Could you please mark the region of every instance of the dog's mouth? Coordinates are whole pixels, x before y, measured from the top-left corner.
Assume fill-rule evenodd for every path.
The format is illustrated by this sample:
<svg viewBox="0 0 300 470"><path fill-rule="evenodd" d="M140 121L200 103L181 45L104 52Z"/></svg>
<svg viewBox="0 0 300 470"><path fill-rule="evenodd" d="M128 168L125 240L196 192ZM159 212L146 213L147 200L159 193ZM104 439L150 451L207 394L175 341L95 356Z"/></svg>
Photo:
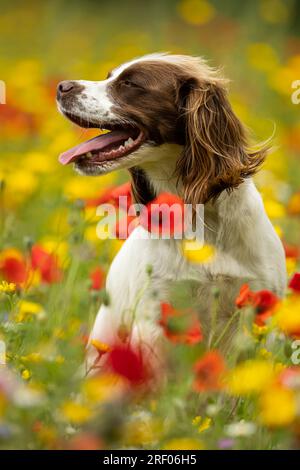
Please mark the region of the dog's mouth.
<svg viewBox="0 0 300 470"><path fill-rule="evenodd" d="M125 125L108 123L98 124L77 119L74 115L66 115L69 119L84 128L100 128L102 132L101 134L74 147L59 155L59 161L64 165L71 163L87 163L90 165L100 165L106 162L121 158L126 156L137 150L145 141L145 134L136 125ZM107 133L102 133L107 130Z"/></svg>

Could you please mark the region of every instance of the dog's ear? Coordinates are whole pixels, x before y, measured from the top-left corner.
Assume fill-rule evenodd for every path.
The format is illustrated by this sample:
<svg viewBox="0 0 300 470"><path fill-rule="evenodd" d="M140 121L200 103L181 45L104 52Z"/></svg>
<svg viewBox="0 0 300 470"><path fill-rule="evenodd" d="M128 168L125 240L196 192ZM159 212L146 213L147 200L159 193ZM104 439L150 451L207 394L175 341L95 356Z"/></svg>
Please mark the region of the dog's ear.
<svg viewBox="0 0 300 470"><path fill-rule="evenodd" d="M191 204L205 203L211 199L216 199L223 190L230 190L237 187L244 179L254 174L264 160L267 148L252 152L247 151L247 142L245 129L233 111L227 97L226 90L221 82L209 82L201 84L197 80L189 79L181 86L178 99L181 110L182 122L185 128L185 143L183 152L177 163L177 174L183 183L184 201Z"/></svg>

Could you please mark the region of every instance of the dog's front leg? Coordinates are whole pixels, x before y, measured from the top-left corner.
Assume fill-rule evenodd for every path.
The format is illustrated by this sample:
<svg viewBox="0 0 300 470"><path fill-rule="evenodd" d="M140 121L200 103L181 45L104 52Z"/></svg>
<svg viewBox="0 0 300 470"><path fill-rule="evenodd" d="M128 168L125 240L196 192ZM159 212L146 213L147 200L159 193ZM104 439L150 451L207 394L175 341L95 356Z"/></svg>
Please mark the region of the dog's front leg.
<svg viewBox="0 0 300 470"><path fill-rule="evenodd" d="M126 241L113 261L108 274L106 286L109 299L108 305L102 305L97 315L89 340L87 359L87 369L90 370L94 365L101 366L102 360L99 361L99 355L94 345L98 342L109 346L123 339L127 336L131 344L139 344L145 351L156 353L161 336L161 329L157 322L160 311L160 301L167 299L169 282L174 280L179 273L180 257L176 249L176 242L169 240L154 240L149 238L149 234L141 227L137 227Z"/></svg>

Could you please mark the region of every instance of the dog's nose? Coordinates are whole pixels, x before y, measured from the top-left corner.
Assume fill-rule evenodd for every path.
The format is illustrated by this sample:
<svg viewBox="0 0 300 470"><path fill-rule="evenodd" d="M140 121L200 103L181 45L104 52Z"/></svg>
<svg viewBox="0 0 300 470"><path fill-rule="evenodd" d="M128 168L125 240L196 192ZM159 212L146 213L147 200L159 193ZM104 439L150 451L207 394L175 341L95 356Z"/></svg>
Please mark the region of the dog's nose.
<svg viewBox="0 0 300 470"><path fill-rule="evenodd" d="M66 94L72 91L75 87L75 82L68 80L64 80L66 81L63 81L58 84L57 91L58 96L61 96Z"/></svg>

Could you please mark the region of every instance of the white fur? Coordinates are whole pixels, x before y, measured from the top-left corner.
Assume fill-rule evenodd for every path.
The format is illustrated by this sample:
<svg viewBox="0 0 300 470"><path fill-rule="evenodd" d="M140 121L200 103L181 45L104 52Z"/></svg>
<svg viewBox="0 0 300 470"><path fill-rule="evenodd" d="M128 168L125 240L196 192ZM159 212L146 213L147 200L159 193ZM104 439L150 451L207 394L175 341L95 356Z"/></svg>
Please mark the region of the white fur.
<svg viewBox="0 0 300 470"><path fill-rule="evenodd" d="M208 203L205 207L205 242L214 245L216 252L215 260L206 264L191 264L181 255L180 242L173 240L160 240L146 239L143 227L137 227L124 244L114 260L108 274L106 287L111 300L109 307L102 306L97 316L90 338L111 344L116 341L118 328L122 323L132 330L132 341L141 343L152 352L157 350L161 335L161 330L157 322L160 310L160 300L168 300L168 291L171 283L178 280L192 280L198 282L202 295L198 300L205 314L209 314L210 291L213 284L220 287L220 306L227 314L232 312L233 303L242 283L247 282L254 290L269 289L282 297L286 283L285 260L282 244L265 212L261 198L252 180L248 179L230 194L223 192L215 205ZM161 146L159 163L155 164L150 155L143 167L156 190L176 193L176 181L170 177L172 164L177 154L175 146ZM89 347L88 358L89 367L94 361L97 353L93 347ZM153 271L151 282L146 271L150 264Z"/></svg>
<svg viewBox="0 0 300 470"><path fill-rule="evenodd" d="M116 118L111 109L113 104L107 92L107 86L113 79L111 76L110 78L102 81L93 81L79 80L73 81L84 87L82 93L78 95L76 104L66 110L65 110L60 102L58 102L58 107L61 112L69 112L89 122L89 121L98 123L100 116L108 121Z"/></svg>
<svg viewBox="0 0 300 470"><path fill-rule="evenodd" d="M253 289L270 289L282 297L286 284L285 258L282 245L265 212L261 198L252 180L245 181L231 193L223 192L215 204L209 203L205 205L205 242L214 245L217 254L211 263L195 265L190 263L181 255L180 242L173 240L160 240L146 239L143 227L137 227L126 241L112 263L108 274L106 287L110 298L109 306L102 306L97 316L90 338L111 344L116 340L119 326L126 324L132 331L132 341L141 343L154 353L161 336L161 330L157 323L160 301L167 300L170 283L179 280L192 280L198 282L201 294L199 300L205 314L209 312L210 288L214 284L220 288L220 308L228 313L232 311L234 300L242 283L247 281ZM157 147L145 144L132 154L117 161L109 162L94 171L98 174L137 165L144 169L156 193L169 192L176 194L180 191L172 174L181 151L180 146L167 144ZM124 64L113 71L109 79L99 82L79 81L84 87L84 97L80 98L79 106L71 111L82 117L98 122L116 119L112 110L113 103L107 92L107 86L127 67L140 60L160 60L177 61L176 56L166 56L159 54L150 55ZM89 345L88 366L90 367L97 355L95 348ZM152 268L151 281L146 271L150 264Z"/></svg>

